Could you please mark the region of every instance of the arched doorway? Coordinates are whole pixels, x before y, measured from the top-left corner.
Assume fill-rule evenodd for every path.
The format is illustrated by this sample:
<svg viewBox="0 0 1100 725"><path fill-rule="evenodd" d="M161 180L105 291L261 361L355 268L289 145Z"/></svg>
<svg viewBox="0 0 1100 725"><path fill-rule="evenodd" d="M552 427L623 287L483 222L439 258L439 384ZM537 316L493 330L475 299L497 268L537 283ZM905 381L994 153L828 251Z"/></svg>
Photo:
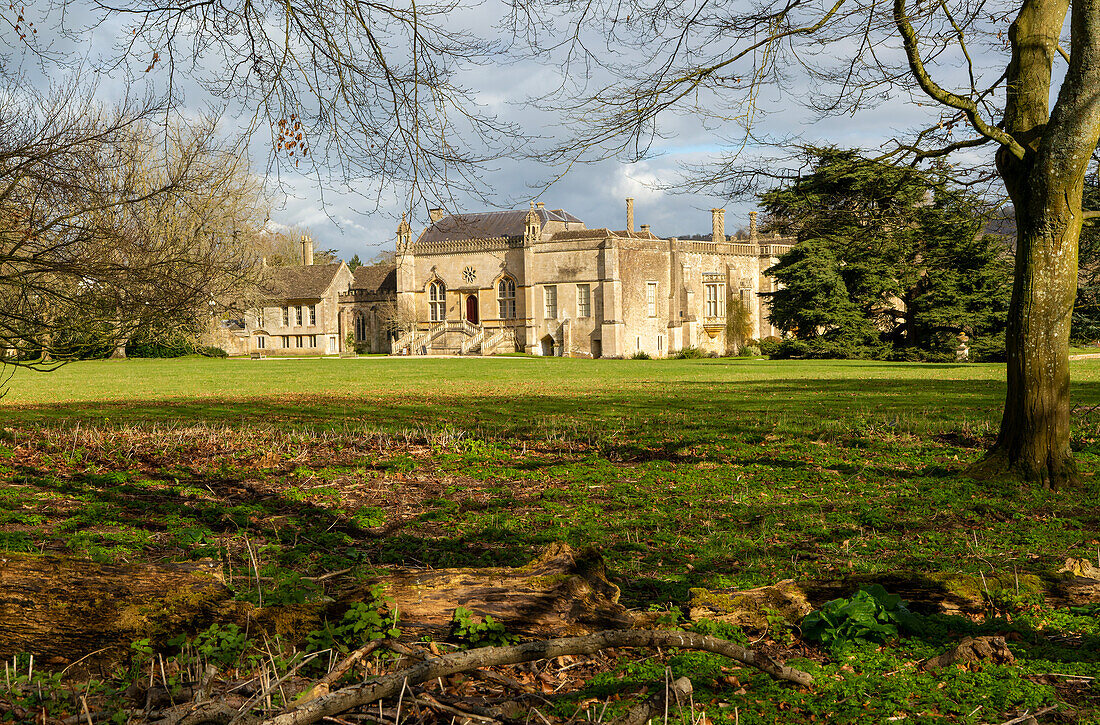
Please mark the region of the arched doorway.
<svg viewBox="0 0 1100 725"><path fill-rule="evenodd" d="M548 335L541 338L541 354L544 356L554 356L555 352L555 343L553 337Z"/></svg>
<svg viewBox="0 0 1100 725"><path fill-rule="evenodd" d="M466 320L472 324L476 325L479 324L479 312L478 299L476 295L472 294L467 296L466 301Z"/></svg>

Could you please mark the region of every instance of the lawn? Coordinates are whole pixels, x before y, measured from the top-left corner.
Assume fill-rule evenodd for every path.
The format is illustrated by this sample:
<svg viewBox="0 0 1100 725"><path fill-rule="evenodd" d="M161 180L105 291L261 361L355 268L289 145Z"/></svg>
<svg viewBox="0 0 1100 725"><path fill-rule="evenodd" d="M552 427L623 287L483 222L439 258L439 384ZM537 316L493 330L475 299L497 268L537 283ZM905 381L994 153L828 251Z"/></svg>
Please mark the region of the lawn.
<svg viewBox="0 0 1100 725"><path fill-rule="evenodd" d="M247 580L246 535L268 580L288 582L362 565L472 566L520 564L551 540L598 548L621 584L629 607L669 609L686 604L690 587L743 588L799 578L904 570L1023 574L1057 568L1066 557L1098 557L1100 514L1095 507L1100 433L1100 361L1073 362L1074 445L1083 474L1082 490L1050 493L971 481L961 473L993 441L1004 388L1004 366L750 360L394 359L145 360L78 362L48 373L16 371L0 407L0 550L69 552L98 559L184 559L225 554ZM1092 643L1100 628L1096 610L1050 613L1041 609L1015 612L1012 626L1035 638L1054 621L1079 644L1053 651L1048 641L1014 644L1021 667L951 675L945 685L891 676L974 623L941 630L941 638L906 639L895 648L858 650L856 663L839 655L817 657L815 666L830 677L826 692L776 700L776 686L756 677L747 694L733 695L711 682L716 698L737 704L740 722L802 722L810 715L848 722L873 721L900 713L917 721L987 722L1023 707L1056 702L1092 722L1093 688L1076 692L1036 676L1053 672L1100 676ZM615 674L619 688L653 673L636 669ZM864 708L865 694L900 687ZM361 533L381 526L389 535L369 539ZM931 684L932 692L901 696Z"/></svg>

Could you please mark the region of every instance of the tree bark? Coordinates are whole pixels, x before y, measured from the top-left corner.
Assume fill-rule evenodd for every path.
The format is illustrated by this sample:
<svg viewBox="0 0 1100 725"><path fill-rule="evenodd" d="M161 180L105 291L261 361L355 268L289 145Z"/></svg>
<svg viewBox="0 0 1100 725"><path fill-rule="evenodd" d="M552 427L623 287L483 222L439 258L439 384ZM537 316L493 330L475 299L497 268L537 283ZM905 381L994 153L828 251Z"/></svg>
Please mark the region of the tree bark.
<svg viewBox="0 0 1100 725"><path fill-rule="evenodd" d="M1007 393L997 442L984 459L970 469L975 478L1013 477L1051 489L1077 483L1077 470L1070 448L1070 387L1068 352L1072 305L1076 293L1077 245L1080 229L1080 205L1083 171L1077 179L1046 179L1034 171L1021 180L1012 178L1013 172L1005 168L1006 183L1013 192L1017 227L1017 252L1015 280L1006 331L1007 349Z"/></svg>

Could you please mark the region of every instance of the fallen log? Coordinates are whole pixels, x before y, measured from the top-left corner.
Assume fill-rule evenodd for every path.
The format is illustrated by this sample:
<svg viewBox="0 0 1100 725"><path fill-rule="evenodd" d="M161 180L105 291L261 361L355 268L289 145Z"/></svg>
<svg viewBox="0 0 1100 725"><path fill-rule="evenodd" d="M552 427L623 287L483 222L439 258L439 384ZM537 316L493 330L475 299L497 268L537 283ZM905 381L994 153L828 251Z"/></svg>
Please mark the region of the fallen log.
<svg viewBox="0 0 1100 725"><path fill-rule="evenodd" d="M489 615L506 626L508 633L534 637L541 637L588 633L604 629L628 628L634 625L634 618L619 602L620 589L609 580L602 558L592 550L577 551L563 543L555 543L545 548L535 560L521 567L426 569L393 568L377 576L364 578L340 591L336 598L340 602L369 600L371 587L379 583L386 584L386 596L400 613L399 627L408 634L441 636L449 630L455 609L461 606L482 617Z"/></svg>
<svg viewBox="0 0 1100 725"><path fill-rule="evenodd" d="M154 646L178 634L197 631L212 623L234 623L297 640L319 625L326 605L321 603L259 608L233 599L233 592L223 583L219 563L212 561L153 564L103 564L65 557L7 554L0 561L0 658L31 652L44 667L64 667L86 656L82 666L110 665L128 656L131 642L148 637ZM410 635L446 633L457 606L464 606L478 616L493 615L511 634L540 637L584 633L610 628L630 628L635 620L618 601L620 589L609 581L602 560L595 552L577 552L565 544L554 544L526 566L431 570L399 568L357 580L337 591L328 613L335 617L352 602L370 600L370 586L383 582L392 607L400 611L400 628Z"/></svg>
<svg viewBox="0 0 1100 725"><path fill-rule="evenodd" d="M160 725L226 724L233 721L251 725L309 725L361 706L400 695L406 688L428 681L478 668L514 664L569 655L587 655L609 648L627 647L692 649L720 654L789 682L806 687L813 686L814 680L808 673L788 667L766 654L748 649L722 639L688 632L656 630L612 630L582 636L530 642L518 645L467 650L425 660L405 669L335 691L267 719L242 714L238 710L216 702L188 706L173 716L162 721Z"/></svg>
<svg viewBox="0 0 1100 725"><path fill-rule="evenodd" d="M0 560L0 659L20 653L31 653L46 667L66 666L93 652L98 663L115 661L127 655L130 643L138 639L173 635L199 622L225 617L224 606L233 595L221 580L219 563L208 561L156 564L106 564L55 556L39 556L5 553Z"/></svg>
<svg viewBox="0 0 1100 725"><path fill-rule="evenodd" d="M710 590L702 588L691 588L688 609L691 620L709 619L734 624L748 630L762 631L768 628L768 616L778 613L791 622L798 622L807 614L832 599L851 596L858 588L878 584L907 601L910 610L924 614L942 614L968 616L981 615L1001 607L1040 602L1059 607L1100 602L1100 570L1084 560L1069 559L1059 571L1030 574L1008 571L969 574L956 572L895 572L798 581L784 580L772 585L745 590Z"/></svg>

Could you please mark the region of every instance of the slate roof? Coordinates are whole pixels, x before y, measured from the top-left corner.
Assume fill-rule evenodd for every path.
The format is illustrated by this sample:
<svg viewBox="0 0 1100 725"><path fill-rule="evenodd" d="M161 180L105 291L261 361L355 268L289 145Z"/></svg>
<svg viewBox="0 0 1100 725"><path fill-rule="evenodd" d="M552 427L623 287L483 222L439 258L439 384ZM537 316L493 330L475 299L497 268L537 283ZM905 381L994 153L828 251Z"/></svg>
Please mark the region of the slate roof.
<svg viewBox="0 0 1100 725"><path fill-rule="evenodd" d="M270 267L265 271L264 285L265 291L273 299L320 299L332 283L342 264L338 262L333 264L278 267Z"/></svg>
<svg viewBox="0 0 1100 725"><path fill-rule="evenodd" d="M350 288L354 290L361 290L369 292L396 292L396 266L392 263L383 263L359 266L353 271L353 280Z"/></svg>
<svg viewBox="0 0 1100 725"><path fill-rule="evenodd" d="M551 239L555 241L563 241L577 239L599 238L612 236L622 238L649 240L661 240L650 231L642 232L638 231L630 232L624 230L616 231L605 228L596 228L594 229L572 230L567 230L554 233Z"/></svg>
<svg viewBox="0 0 1100 725"><path fill-rule="evenodd" d="M513 210L511 211L485 212L445 216L427 228L418 241L424 243L444 241L509 237L521 237L525 230L525 221L529 210ZM542 225L552 221L584 224L580 219L561 209L552 210L538 209L534 212L540 216Z"/></svg>

